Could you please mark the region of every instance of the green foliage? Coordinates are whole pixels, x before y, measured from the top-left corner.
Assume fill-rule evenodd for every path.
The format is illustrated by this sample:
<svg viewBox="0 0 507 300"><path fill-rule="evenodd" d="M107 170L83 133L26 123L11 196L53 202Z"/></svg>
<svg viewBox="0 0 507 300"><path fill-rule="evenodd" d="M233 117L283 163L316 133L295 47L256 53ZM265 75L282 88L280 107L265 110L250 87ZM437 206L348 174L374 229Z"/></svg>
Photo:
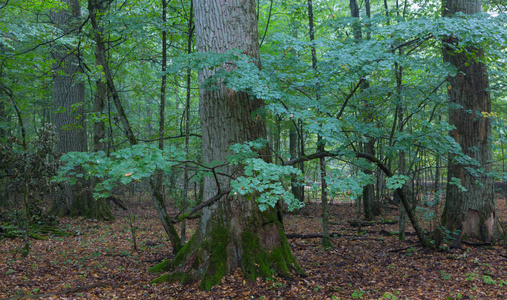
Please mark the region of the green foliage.
<svg viewBox="0 0 507 300"><path fill-rule="evenodd" d="M497 282L490 277L492 276L484 275L483 274L482 278L485 284L491 284L496 285Z"/></svg>
<svg viewBox="0 0 507 300"><path fill-rule="evenodd" d="M451 278L450 274L445 272L442 270L440 271L441 275L441 278L445 280L450 280Z"/></svg>
<svg viewBox="0 0 507 300"><path fill-rule="evenodd" d="M442 235L442 242L440 246L439 247L444 250L448 250L450 246L460 234L462 230L457 229L450 231L452 230L450 230L444 226L438 226L438 229Z"/></svg>
<svg viewBox="0 0 507 300"><path fill-rule="evenodd" d="M363 298L364 292L363 290L359 290L355 289L351 295L352 299L365 299Z"/></svg>
<svg viewBox="0 0 507 300"><path fill-rule="evenodd" d="M406 181L409 180L409 177L405 175L393 175L392 177L388 178L386 184L389 189L398 189L402 188Z"/></svg>
<svg viewBox="0 0 507 300"><path fill-rule="evenodd" d="M122 149L112 153L109 157L102 151L90 153L84 152L70 152L62 156L61 160L66 163L58 170L58 175L54 177L53 182L68 182L73 185L81 178L89 179L94 178L101 179L101 182L95 186L94 198L105 198L109 196L110 190L119 183L124 185L150 177L155 171L160 170L166 172L170 172L172 167L179 161L184 160L184 153L174 147L169 147L164 150L159 149L153 145L135 145L129 148Z"/></svg>
<svg viewBox="0 0 507 300"><path fill-rule="evenodd" d="M363 191L363 187L374 182L375 178L372 174L367 174L359 170L354 176L350 175L346 176L342 171L338 170L332 170L327 174L329 174L326 179L328 186L329 193L331 196L335 196L339 193L343 193L347 195L350 199L357 199L361 195Z"/></svg>
<svg viewBox="0 0 507 300"><path fill-rule="evenodd" d="M397 297L394 293L388 292L382 294L382 299L387 299L396 300L397 298ZM399 291L396 292L399 294Z"/></svg>
<svg viewBox="0 0 507 300"><path fill-rule="evenodd" d="M301 171L291 166L282 166L267 162L260 158L255 150L265 147L266 141L260 140L234 145L229 149L236 154L227 157L232 164L237 164L241 163L244 169L244 175L237 178L231 181L232 193L250 197L254 196L255 201L258 203L261 211L268 209L268 207L274 207L280 199L284 200L287 205L289 210L299 209L303 204L298 201L291 192L284 187L283 183L291 180L291 178L301 179L302 175Z"/></svg>

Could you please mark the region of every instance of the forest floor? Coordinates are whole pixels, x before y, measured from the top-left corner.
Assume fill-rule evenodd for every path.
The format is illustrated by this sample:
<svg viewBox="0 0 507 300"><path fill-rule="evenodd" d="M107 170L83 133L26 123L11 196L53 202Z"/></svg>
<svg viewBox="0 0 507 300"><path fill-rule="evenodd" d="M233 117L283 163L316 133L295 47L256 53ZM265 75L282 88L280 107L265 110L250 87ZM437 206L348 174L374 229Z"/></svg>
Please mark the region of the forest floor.
<svg viewBox="0 0 507 300"><path fill-rule="evenodd" d="M507 299L507 246L503 244L492 246L482 246L466 244L459 250L441 250L425 249L420 246L410 226L406 240L400 241L394 233L398 230L398 225L378 224L359 229L346 222L355 218L355 209L349 202L331 205L331 232L337 235L332 238L333 248L322 249L319 238L295 238L294 235L320 234L322 225L312 203L299 214L288 214L285 219L285 226L294 255L301 266L307 272L307 277L257 279L253 282L244 280L239 269L222 279L222 283L208 291L199 291L196 284L184 285L177 283L150 284L151 280L160 275L147 272L149 268L167 257L172 257L171 249L150 202L129 204L135 219L138 252L133 249L131 227L132 215L115 210L116 220L111 222L66 218L60 219L60 227L75 234L67 237L49 236L47 240L31 240L31 249L27 257L21 259L20 250L24 244L22 239L0 239L0 299L44 298L49 299ZM507 206L504 199L499 199L497 209L503 223L507 222ZM397 210L385 209L384 218L396 218ZM187 237L191 234L198 220L190 220L188 224Z"/></svg>

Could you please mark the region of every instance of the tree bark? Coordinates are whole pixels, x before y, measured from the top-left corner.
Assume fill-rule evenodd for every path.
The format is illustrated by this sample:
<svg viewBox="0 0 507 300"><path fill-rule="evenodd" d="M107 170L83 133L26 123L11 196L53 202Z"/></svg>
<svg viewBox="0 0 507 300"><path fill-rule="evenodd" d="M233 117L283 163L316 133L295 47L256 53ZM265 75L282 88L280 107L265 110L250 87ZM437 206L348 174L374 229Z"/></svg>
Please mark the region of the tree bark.
<svg viewBox="0 0 507 300"><path fill-rule="evenodd" d="M103 121L105 105L107 97L107 86L103 79L104 78L98 78L95 83L96 85L96 89L94 97L94 101L93 112L95 113L95 117L97 118L93 124L93 151L98 152L106 149L105 139L106 137L106 130L105 121ZM106 198L100 198L98 199L89 199L93 204L92 213L91 217L98 219L113 219L110 203ZM100 65L97 54L97 52L101 49L95 44L96 60L96 64ZM97 178L93 180L93 189L101 181ZM102 12L104 12L106 8L102 7Z"/></svg>
<svg viewBox="0 0 507 300"><path fill-rule="evenodd" d="M257 277L268 277L276 273L280 276L291 277L292 271L303 272L294 259L286 238L281 216L275 208L260 212L256 201L228 193L212 205L203 209L199 225L194 235L171 263L174 272L158 278L155 282L170 280L179 280L184 283L199 280L201 289L208 289L220 283L221 278L233 269L240 268L247 279L253 280ZM229 145L267 137L264 117L254 114L265 105L262 100L250 98L247 93L227 88L217 80L212 87L204 83L214 75L215 70L205 69L199 73L200 110L202 130L203 159L205 164L209 164L213 161L226 161ZM239 49L254 59L260 68L260 58L255 7L255 2L251 0L224 1L220 0L194 0L196 45L199 52L215 52L222 53L232 49ZM204 198L208 199L228 188L231 178L227 176L219 176L217 181L205 177ZM219 172L230 174L233 179L243 174L242 166L224 166ZM228 71L233 70L226 64L221 67ZM260 155L269 154L267 149L262 149Z"/></svg>
<svg viewBox="0 0 507 300"><path fill-rule="evenodd" d="M186 92L185 115L185 151L186 161L190 160L190 156L189 152L190 148L190 121L191 99L192 70L188 67L186 77ZM193 49L192 44L194 27L193 14L193 1L191 0L190 7L190 15L188 20L188 24L187 31L188 29L187 42L187 54L191 54ZM184 176L183 202L186 206L188 203L189 175L189 165L185 163ZM183 245L186 240L186 219L182 220L180 235Z"/></svg>
<svg viewBox="0 0 507 300"><path fill-rule="evenodd" d="M53 89L52 93L55 129L57 136L57 141L55 145L55 152L62 154L72 151L87 151L87 136L85 120L84 100L85 90L84 82L77 78L81 70L77 53L77 49L70 49L64 45L56 45L50 53L55 61L53 69ZM76 215L91 216L93 201L91 196L90 181L81 181L73 186L65 184L59 193L55 196L52 209L53 213L61 216L70 215ZM76 26L81 14L78 0L65 0L64 3L68 5L68 9L52 12L50 16L55 25L66 34L70 34Z"/></svg>
<svg viewBox="0 0 507 300"><path fill-rule="evenodd" d="M55 62L53 72L53 108L55 112L55 129L58 136L58 140L55 146L55 152L60 153L66 153L70 151L87 151L86 129L84 115L84 82L76 79L77 75L81 72L78 59L74 49L69 50L64 46L55 46L51 53ZM66 10L62 10L51 13L51 20L65 33L69 33L73 28L80 15L80 8L77 0L63 0L69 7L70 11Z"/></svg>
<svg viewBox="0 0 507 300"><path fill-rule="evenodd" d="M167 68L167 32L164 28L162 31L162 52L161 54L162 58L161 67L162 74L160 92L159 120L158 137L158 148L163 151L164 147L165 125L165 111L167 80L167 76L166 72ZM154 184L155 192L156 195L160 195L162 202L160 203L165 204L166 202L163 196L163 189L164 175L163 170L156 170L152 180ZM164 27L167 20L167 0L161 0L162 8L162 23ZM159 206L162 208L162 205ZM181 239L180 244L181 246Z"/></svg>
<svg viewBox="0 0 507 300"><path fill-rule="evenodd" d="M291 159L295 159L299 157L299 148L300 150L299 144L300 140L298 137L297 129L298 131L297 122L293 122L293 125L290 130L289 135L289 150ZM300 185L294 177L291 180L291 191L295 198L299 200L300 202L304 202L304 186ZM298 167L302 168L303 164L301 163Z"/></svg>
<svg viewBox="0 0 507 300"><path fill-rule="evenodd" d="M488 115L491 111L491 100L489 90L489 80L485 64L481 61L483 57L483 52L480 48L471 46L461 52L454 51L452 45L457 46L460 37L451 36L444 39L443 60L457 67L457 74L448 78L449 85L448 94L451 105L449 109L449 123L456 127L450 133L465 155L478 162L479 166L468 165L462 161L458 161L456 155L450 155L449 160L446 199L442 220L442 224L447 230L437 233L437 243L446 237L454 239L451 247L459 247L462 240L468 237L477 238L485 242L491 242L497 229L496 208L493 185L493 179L486 174L492 171L492 152L490 140L491 132L491 124ZM481 1L448 0L444 4L443 17L451 17L458 12L473 14L481 11ZM459 179L466 191L461 190L459 186L450 183L453 178Z"/></svg>

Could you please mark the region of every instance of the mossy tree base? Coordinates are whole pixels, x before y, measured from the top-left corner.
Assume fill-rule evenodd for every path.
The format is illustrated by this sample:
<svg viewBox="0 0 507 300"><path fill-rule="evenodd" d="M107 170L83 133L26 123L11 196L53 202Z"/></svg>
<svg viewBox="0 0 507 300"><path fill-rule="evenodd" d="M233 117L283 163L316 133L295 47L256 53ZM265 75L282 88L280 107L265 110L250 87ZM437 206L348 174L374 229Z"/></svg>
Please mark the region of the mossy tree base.
<svg viewBox="0 0 507 300"><path fill-rule="evenodd" d="M205 209L199 228L189 242L178 253L172 262L165 261L154 267L149 271L156 272L169 271L151 282L158 283L168 281L178 281L182 283L199 282L201 289L208 290L213 286L219 284L222 277L236 268L240 268L247 280L254 280L258 277L266 278L275 275L288 278L296 274L304 276L304 272L296 262L286 239L282 221L274 209L263 212L259 211L257 204L245 199L233 197L234 199L224 199L210 208Z"/></svg>

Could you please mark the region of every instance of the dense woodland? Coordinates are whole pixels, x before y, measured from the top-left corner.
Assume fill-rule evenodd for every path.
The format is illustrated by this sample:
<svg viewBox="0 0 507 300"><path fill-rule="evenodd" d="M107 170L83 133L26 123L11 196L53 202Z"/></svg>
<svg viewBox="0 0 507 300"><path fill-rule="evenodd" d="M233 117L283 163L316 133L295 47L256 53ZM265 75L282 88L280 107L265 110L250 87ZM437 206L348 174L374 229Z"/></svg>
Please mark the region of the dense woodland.
<svg viewBox="0 0 507 300"><path fill-rule="evenodd" d="M506 207L507 89L507 4L504 0L385 1L165 0L45 0L0 0L0 260L0 297L155 298L257 299L262 298L363 299L500 299L507 296L507 211Z"/></svg>

